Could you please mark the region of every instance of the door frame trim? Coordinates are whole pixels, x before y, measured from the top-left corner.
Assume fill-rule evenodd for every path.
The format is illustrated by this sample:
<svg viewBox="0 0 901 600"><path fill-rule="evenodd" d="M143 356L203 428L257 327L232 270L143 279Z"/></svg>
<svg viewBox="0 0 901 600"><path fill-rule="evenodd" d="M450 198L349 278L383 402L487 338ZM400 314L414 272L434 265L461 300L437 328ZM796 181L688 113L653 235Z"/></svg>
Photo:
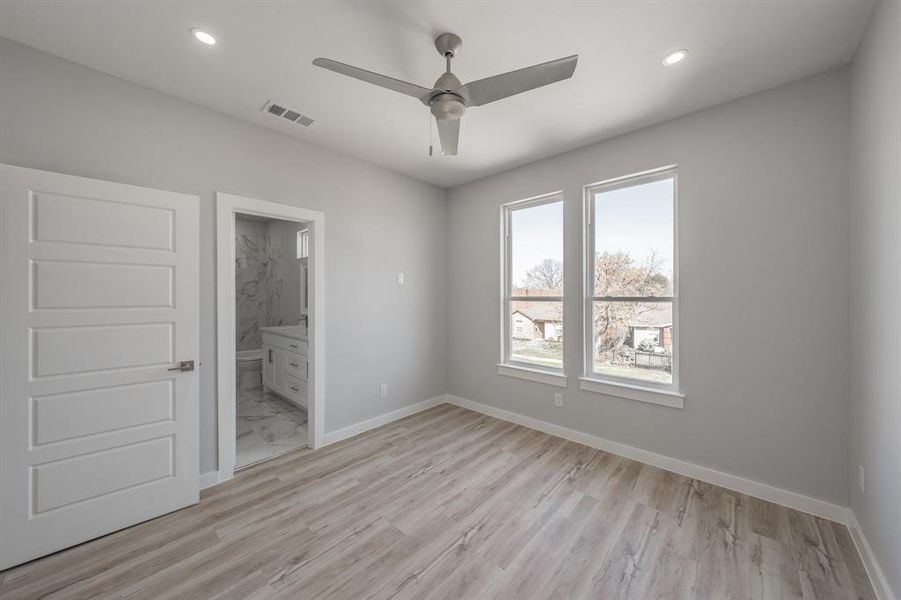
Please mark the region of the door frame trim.
<svg viewBox="0 0 901 600"><path fill-rule="evenodd" d="M217 409L218 483L232 478L234 472L236 424L235 413L235 338L235 214L245 214L282 220L308 222L311 226L311 239L309 263L311 284L310 297L309 345L312 368L310 372L312 397L309 402L308 421L310 425L311 447L315 449L324 445L325 365L325 219L324 212L217 191L216 197L217 349Z"/></svg>

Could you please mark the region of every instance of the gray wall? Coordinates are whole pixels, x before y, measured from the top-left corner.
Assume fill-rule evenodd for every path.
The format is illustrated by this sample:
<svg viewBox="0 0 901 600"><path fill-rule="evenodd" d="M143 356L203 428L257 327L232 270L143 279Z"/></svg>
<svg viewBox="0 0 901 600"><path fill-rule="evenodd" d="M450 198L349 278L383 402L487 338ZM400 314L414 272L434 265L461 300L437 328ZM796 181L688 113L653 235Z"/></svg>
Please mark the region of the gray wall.
<svg viewBox="0 0 901 600"><path fill-rule="evenodd" d="M846 506L848 496L847 460L848 330L848 218L847 201L848 125L847 72L839 69L452 189L449 206L449 390L452 394ZM679 165L682 383L686 398L684 411L577 390L581 367L581 308L578 294L581 271L581 192L585 184L674 163ZM565 273L571 294L565 301L565 363L569 384L562 409L553 405L553 387L499 376L495 366L499 358L499 204L557 190L565 192Z"/></svg>
<svg viewBox="0 0 901 600"><path fill-rule="evenodd" d="M850 460L851 506L896 595L901 599L901 519L897 510L901 504L901 392L898 385L898 375L901 364L901 312L898 307L901 296L901 127L901 10L897 1L884 1L874 11L863 43L854 61L851 80L850 260L851 270L851 392L850 413L851 431ZM858 464L865 468L865 492L861 492L858 485Z"/></svg>
<svg viewBox="0 0 901 600"><path fill-rule="evenodd" d="M444 190L51 56L0 37L0 161L17 165L200 195L201 419L201 471L216 469L215 242L214 193L221 190L326 212L326 431L331 431L443 393L446 389L446 195ZM379 398L379 383L389 383L390 397ZM396 272L406 272L406 286L396 285Z"/></svg>

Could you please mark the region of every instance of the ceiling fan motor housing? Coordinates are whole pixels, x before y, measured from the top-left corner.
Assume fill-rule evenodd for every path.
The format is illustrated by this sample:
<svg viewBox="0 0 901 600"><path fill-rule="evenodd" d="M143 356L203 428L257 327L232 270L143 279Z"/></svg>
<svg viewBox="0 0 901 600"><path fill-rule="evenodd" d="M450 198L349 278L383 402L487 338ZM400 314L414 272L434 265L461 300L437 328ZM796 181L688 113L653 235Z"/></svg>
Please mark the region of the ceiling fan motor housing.
<svg viewBox="0 0 901 600"><path fill-rule="evenodd" d="M450 93L444 93L434 96L431 102L431 112L438 120L455 120L459 119L464 115L466 108L464 101L460 96Z"/></svg>

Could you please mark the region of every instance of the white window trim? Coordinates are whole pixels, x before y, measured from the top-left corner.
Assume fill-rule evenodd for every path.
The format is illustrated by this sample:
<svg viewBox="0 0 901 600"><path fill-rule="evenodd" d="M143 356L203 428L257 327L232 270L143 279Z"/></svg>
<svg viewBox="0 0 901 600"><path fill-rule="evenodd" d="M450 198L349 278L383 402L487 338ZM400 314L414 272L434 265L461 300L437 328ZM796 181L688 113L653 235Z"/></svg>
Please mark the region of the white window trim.
<svg viewBox="0 0 901 600"><path fill-rule="evenodd" d="M512 246L509 242L510 224L510 216L514 210L522 209L560 201L564 199L562 190L504 204L500 206L500 310L500 361L498 365L498 374L560 386L559 379L563 381L562 387L566 387L565 364L565 349L562 349L561 368L544 367L529 363L514 360L510 358L512 327L510 320L509 302L520 300L535 300L536 297L523 298L512 296L512 280L510 269L512 262L511 256ZM563 296L546 296L537 301L559 302L563 303ZM564 250L566 237L565 222L564 218L563 230Z"/></svg>
<svg viewBox="0 0 901 600"><path fill-rule="evenodd" d="M684 395L678 392L635 385L619 382L615 383L595 378L579 377L580 389L591 392L675 408L684 409Z"/></svg>
<svg viewBox="0 0 901 600"><path fill-rule="evenodd" d="M680 385L680 358L679 345L681 338L679 326L679 279L678 200L679 190L677 164L594 183L583 186L583 373L580 379L580 386L582 390L678 408L684 408L684 397ZM634 379L600 375L593 371L593 304L595 300L594 291L594 193L600 189L609 191L664 179L673 177L673 294L671 300L673 304L673 360L672 383L665 384Z"/></svg>
<svg viewBox="0 0 901 600"><path fill-rule="evenodd" d="M296 249L297 259L307 259L309 256L309 229L302 229L297 232Z"/></svg>
<svg viewBox="0 0 901 600"><path fill-rule="evenodd" d="M499 375L516 378L539 383L565 388L567 387L567 376L559 371L552 371L546 370L536 367L526 367L519 364L502 363L497 365Z"/></svg>

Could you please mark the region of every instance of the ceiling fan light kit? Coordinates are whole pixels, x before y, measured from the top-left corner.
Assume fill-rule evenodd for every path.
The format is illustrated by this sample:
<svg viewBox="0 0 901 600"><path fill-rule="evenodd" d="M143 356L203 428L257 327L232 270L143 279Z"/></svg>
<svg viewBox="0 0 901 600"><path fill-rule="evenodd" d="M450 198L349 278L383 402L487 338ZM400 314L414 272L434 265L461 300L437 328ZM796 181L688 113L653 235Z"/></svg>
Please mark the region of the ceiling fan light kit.
<svg viewBox="0 0 901 600"><path fill-rule="evenodd" d="M314 65L416 98L429 108L436 121L443 155L456 155L458 150L460 121L468 107L479 106L572 77L578 60L578 54L464 84L451 72L451 62L462 46L462 39L454 33L443 33L436 38L435 45L437 52L446 59L446 72L440 75L431 89L325 58L317 58L312 61Z"/></svg>

